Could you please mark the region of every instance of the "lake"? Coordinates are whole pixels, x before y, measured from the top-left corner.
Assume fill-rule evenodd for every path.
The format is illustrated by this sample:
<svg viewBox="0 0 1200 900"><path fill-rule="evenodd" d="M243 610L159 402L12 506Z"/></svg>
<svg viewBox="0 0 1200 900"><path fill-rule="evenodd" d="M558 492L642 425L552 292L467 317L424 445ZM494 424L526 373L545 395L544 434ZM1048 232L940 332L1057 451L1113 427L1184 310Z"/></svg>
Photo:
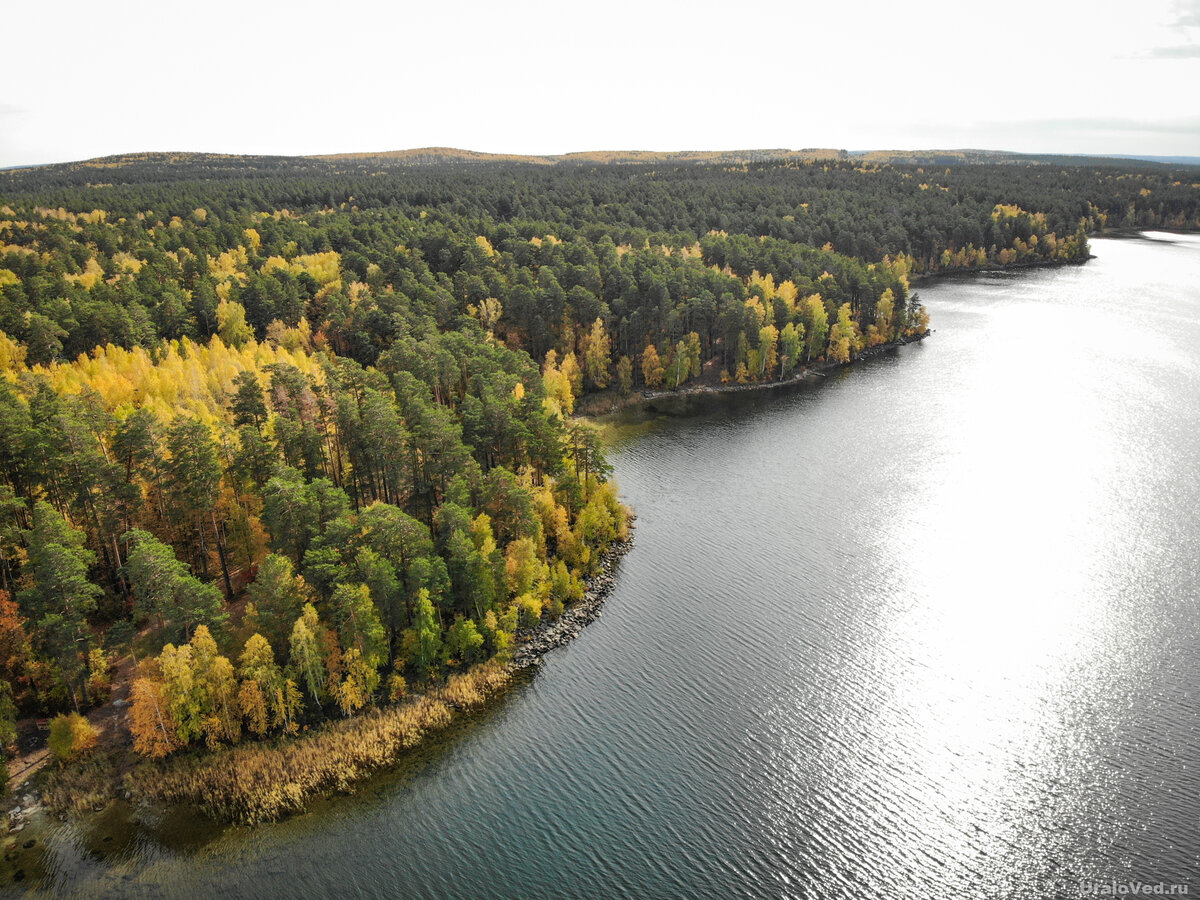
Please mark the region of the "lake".
<svg viewBox="0 0 1200 900"><path fill-rule="evenodd" d="M492 707L391 776L280 825L186 836L194 821L166 821L156 832L112 826L51 831L42 887L89 896L475 898L776 898L1078 897L1095 882L1186 884L1200 894L1200 236L1151 235L1148 239L1095 240L1088 265L940 282L920 289L937 332L929 339L803 385L664 405L611 452L623 496L638 512L636 540L600 619Z"/></svg>

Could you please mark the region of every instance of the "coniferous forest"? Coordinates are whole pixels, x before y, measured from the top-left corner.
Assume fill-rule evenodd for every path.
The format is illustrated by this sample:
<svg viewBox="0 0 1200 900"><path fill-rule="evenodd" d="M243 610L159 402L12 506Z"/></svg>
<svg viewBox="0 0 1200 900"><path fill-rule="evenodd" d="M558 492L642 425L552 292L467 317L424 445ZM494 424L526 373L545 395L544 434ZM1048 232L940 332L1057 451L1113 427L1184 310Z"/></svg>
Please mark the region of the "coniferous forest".
<svg viewBox="0 0 1200 900"><path fill-rule="evenodd" d="M1086 261L1088 234L1107 229L1200 229L1200 170L1112 160L886 161L842 155L709 161L467 160L433 152L423 155L293 158L144 155L0 172L0 743L13 745L18 719L49 718L51 750L63 760L91 757L98 736L85 715L127 689L131 753L146 761L126 782L164 800L197 799L204 784L216 813L250 822L275 816L382 763L500 684L522 630L555 619L580 598L611 546L629 538L629 512L621 504L596 431L572 416L581 400L700 385L769 383L927 333L931 323L912 284L937 273ZM259 783L293 785L252 801L240 787L221 792L221 760L236 754L240 772L259 764Z"/></svg>

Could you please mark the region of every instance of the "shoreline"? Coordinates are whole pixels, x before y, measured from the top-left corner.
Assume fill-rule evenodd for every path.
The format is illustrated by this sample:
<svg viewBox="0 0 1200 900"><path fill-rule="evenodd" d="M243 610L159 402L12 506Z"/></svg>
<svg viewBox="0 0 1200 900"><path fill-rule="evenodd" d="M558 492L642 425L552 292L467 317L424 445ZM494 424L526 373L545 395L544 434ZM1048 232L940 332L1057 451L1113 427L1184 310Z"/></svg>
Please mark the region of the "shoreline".
<svg viewBox="0 0 1200 900"><path fill-rule="evenodd" d="M603 606L615 584L615 571L620 561L634 546L635 517L631 515L628 526L629 535L625 540L612 542L602 556L597 573L586 580L584 596L565 610L559 618L517 632L513 656L508 668L514 673L540 666L545 655L552 650L564 646L577 637L585 627L601 616Z"/></svg>
<svg viewBox="0 0 1200 900"><path fill-rule="evenodd" d="M602 556L597 572L586 580L583 598L564 610L560 618L516 631L511 659L501 664L509 677L540 667L546 654L569 643L580 635L583 629L600 617L605 603L615 584L615 575L620 561L634 546L636 516L630 514L629 535L625 540L612 542ZM603 415L640 407L651 407L657 401L766 390L795 385L882 355L903 346L922 341L934 332L930 329L921 334L899 339L865 349L845 363L822 361L799 368L786 379L747 384L692 384L673 390L644 391L622 398L595 398L601 402L581 415ZM11 814L10 835L20 832L35 814L44 811L59 819L68 811L47 803L43 786L27 776L12 794L18 805ZM1081 260L1068 263L1040 262L1010 265L1001 269L979 269L938 273L913 280L930 280L998 271L1085 263ZM471 703L449 703L454 718L494 699L490 697ZM363 777L385 770L392 763L368 768ZM318 790L309 802L330 794ZM111 798L124 795L131 800L123 786ZM443 692L435 690L420 697L436 697ZM405 749L414 749L425 741L419 739ZM429 732L440 731L447 723L440 723ZM285 743L305 743L302 739L288 739ZM493 688L486 693L497 695L504 691ZM595 409L602 404L608 409Z"/></svg>
<svg viewBox="0 0 1200 900"><path fill-rule="evenodd" d="M824 361L813 363L798 370L786 379L744 384L691 384L672 390L643 391L632 393L625 397L596 397L596 402L588 404L587 409L576 408L575 418L598 418L641 407L651 407L656 401L758 391L798 384L810 379L827 377L829 373L852 366L861 361L871 359L903 346L920 342L935 333L935 329L930 329L921 334L892 341L865 349L845 363Z"/></svg>
<svg viewBox="0 0 1200 900"><path fill-rule="evenodd" d="M141 761L136 767L144 775L155 773L156 787L129 783L125 765L103 766L104 772L89 771L80 784L61 787L86 787L86 801L70 802L61 788L28 780L14 796L8 831L9 840L39 819L65 821L81 816L87 819L120 798L133 805L198 806L221 825L245 825L278 820L302 812L314 803L340 793L353 793L359 783L384 772L449 725L496 701L520 672L536 670L547 653L570 642L598 617L615 584L615 571L622 557L634 547L634 517L630 514L627 539L611 543L601 557L596 573L584 580L584 597L565 609L559 618L516 632L511 659L488 661L396 706L381 707L344 720L331 720L307 735L178 756L164 761ZM341 770L333 774L293 773L281 777L298 794L285 803L254 809L253 798L237 777L215 779L230 782L218 791L211 776L221 774L236 760L262 770L262 760L301 756L318 743L336 741L339 734L353 732L361 742L370 732L388 746L343 764ZM269 765L258 775L268 781L281 775ZM189 775L203 774L208 787L200 787ZM391 720L413 719L398 728Z"/></svg>
<svg viewBox="0 0 1200 900"><path fill-rule="evenodd" d="M1038 260L1005 264L990 263L983 266L951 269L911 275L909 279L910 286L915 287L943 280L951 280L957 277L969 277L979 275L999 275L1011 272L1016 273L1033 269L1054 268L1084 265L1096 257L1089 253L1085 258L1070 260Z"/></svg>

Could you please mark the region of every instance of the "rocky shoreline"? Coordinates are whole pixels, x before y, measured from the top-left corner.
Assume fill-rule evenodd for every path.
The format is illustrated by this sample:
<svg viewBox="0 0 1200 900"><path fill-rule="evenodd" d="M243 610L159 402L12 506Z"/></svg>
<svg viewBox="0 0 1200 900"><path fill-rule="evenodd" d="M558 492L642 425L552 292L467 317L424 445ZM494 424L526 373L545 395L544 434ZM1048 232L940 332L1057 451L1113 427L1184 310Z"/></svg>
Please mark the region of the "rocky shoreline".
<svg viewBox="0 0 1200 900"><path fill-rule="evenodd" d="M39 795L26 787L25 791L9 814L9 823L7 831L10 835L21 832L29 823L32 816L42 810L41 799Z"/></svg>
<svg viewBox="0 0 1200 900"><path fill-rule="evenodd" d="M582 629L599 617L604 603L615 584L615 572L618 562L634 546L633 523L632 518L629 525L629 536L626 540L612 543L601 560L599 571L587 580L583 598L566 609L557 620L542 623L535 627L519 630L516 635L515 651L510 666L514 672L538 666L547 652L568 643L579 635Z"/></svg>

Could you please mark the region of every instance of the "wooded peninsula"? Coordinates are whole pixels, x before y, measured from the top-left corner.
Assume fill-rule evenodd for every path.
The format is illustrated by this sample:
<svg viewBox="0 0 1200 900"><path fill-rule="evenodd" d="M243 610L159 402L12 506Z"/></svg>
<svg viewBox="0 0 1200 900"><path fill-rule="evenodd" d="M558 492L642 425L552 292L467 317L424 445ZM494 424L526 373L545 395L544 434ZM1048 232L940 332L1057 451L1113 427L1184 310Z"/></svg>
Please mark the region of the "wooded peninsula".
<svg viewBox="0 0 1200 900"><path fill-rule="evenodd" d="M40 776L42 797L58 812L94 808L113 797L198 804L225 821L278 819L321 793L346 789L505 685L527 631L565 615L628 540L631 528L596 431L573 415L581 403L686 387L771 383L928 334L931 322L912 283L944 273L1085 262L1090 234L1110 229L1200 230L1200 168L1130 161L976 154L848 154L835 151L503 157L433 150L317 158L144 154L0 172L0 740L7 758L27 756L42 721L53 762Z"/></svg>

